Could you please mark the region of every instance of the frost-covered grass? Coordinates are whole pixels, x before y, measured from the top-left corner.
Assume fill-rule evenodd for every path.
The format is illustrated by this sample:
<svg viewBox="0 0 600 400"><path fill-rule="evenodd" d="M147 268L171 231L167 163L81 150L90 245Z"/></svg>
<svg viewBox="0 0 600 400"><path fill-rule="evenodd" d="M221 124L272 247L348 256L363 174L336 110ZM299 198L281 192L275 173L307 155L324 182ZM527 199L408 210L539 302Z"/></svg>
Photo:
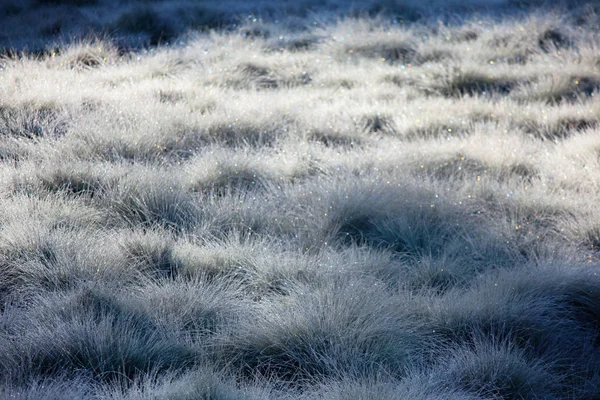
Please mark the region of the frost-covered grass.
<svg viewBox="0 0 600 400"><path fill-rule="evenodd" d="M511 2L515 15L500 19L465 13L456 23L432 23L431 15L415 22L385 16L399 5L368 2L380 16L364 13L335 20L314 14L303 16L289 4L277 23L250 19L235 26L189 34L174 45L128 50L119 41L142 43L120 35L77 40L42 53L7 53L0 61L0 398L27 399L600 399L600 49L599 20L592 6L527 14L527 2ZM167 3L157 1L127 8L116 20L148 45L158 24L175 37L183 28L151 16ZM35 10L81 10L105 22L104 1L35 1ZM181 7L225 9L226 4L171 2ZM28 12L15 4L2 6L11 19ZM256 2L254 7L273 17L272 3ZM205 23L191 12L180 24ZM39 39L15 31L15 36L30 44ZM402 12L416 12L426 13L415 4Z"/></svg>

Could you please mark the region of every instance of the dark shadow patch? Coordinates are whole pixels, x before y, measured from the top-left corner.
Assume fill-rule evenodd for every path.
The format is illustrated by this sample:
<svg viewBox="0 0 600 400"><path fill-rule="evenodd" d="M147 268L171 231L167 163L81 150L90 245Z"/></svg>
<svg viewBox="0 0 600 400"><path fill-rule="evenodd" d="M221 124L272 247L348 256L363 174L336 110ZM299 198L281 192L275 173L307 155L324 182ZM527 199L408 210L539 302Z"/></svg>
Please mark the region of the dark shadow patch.
<svg viewBox="0 0 600 400"><path fill-rule="evenodd" d="M285 49L293 51L307 51L315 49L319 43L323 40L317 36L306 36L304 37L300 37L293 39L289 41L285 44Z"/></svg>
<svg viewBox="0 0 600 400"><path fill-rule="evenodd" d="M397 130L394 122L392 118L388 116L382 115L379 113L375 113L377 114L367 115L361 118L358 125L360 129L368 134L372 134L395 135L397 132Z"/></svg>
<svg viewBox="0 0 600 400"><path fill-rule="evenodd" d="M511 65L519 64L517 65L523 65L527 64L531 56L531 55L526 52L520 52L507 57L504 57L502 60Z"/></svg>
<svg viewBox="0 0 600 400"><path fill-rule="evenodd" d="M538 41L538 45L543 52L550 53L555 51L558 49L567 47L571 45L571 41L558 27L552 27L547 29L539 35Z"/></svg>
<svg viewBox="0 0 600 400"><path fill-rule="evenodd" d="M103 59L99 56L90 52L85 52L85 51L77 54L70 60L68 64L71 68L78 69L90 69L99 67L103 63Z"/></svg>
<svg viewBox="0 0 600 400"><path fill-rule="evenodd" d="M487 41L486 43L488 47L493 48L505 48L510 45L510 44L514 39L514 35L512 34L505 34L503 35L499 35L495 36Z"/></svg>
<svg viewBox="0 0 600 400"><path fill-rule="evenodd" d="M417 259L408 259L404 260L406 270L401 278L399 282L395 282L395 286L401 285L409 290L418 291L425 289L432 293L440 295L450 289L461 285L465 283L464 272L461 268L453 268L452 263L448 264L441 258L431 257L426 255Z"/></svg>
<svg viewBox="0 0 600 400"><path fill-rule="evenodd" d="M245 26L239 29L239 35L247 39L252 40L259 38L262 39L267 39L271 36L271 32L267 27L263 26Z"/></svg>
<svg viewBox="0 0 600 400"><path fill-rule="evenodd" d="M385 0L372 3L367 3L366 9L364 8L358 8L350 13L350 16L357 18L371 17L370 18L386 15L394 19L398 22L404 23L405 22L416 22L425 17L423 11L417 7L401 3L403 2Z"/></svg>
<svg viewBox="0 0 600 400"><path fill-rule="evenodd" d="M523 65L527 63L530 58L536 53L534 50L519 45L520 39L511 34L506 34L502 35L499 35L487 41L487 46L491 49L498 49L498 54L491 57L490 61L501 62L505 62L509 64L519 64Z"/></svg>
<svg viewBox="0 0 600 400"><path fill-rule="evenodd" d="M449 240L452 232L440 214L434 210L409 204L404 212L411 214L396 218L378 215L374 210L371 214L366 213L346 216L337 231L337 237L344 245L366 245L386 249L417 259L425 255L436 257L442 255L445 243Z"/></svg>
<svg viewBox="0 0 600 400"><path fill-rule="evenodd" d="M327 147L353 147L362 144L363 140L359 137L343 133L314 129L306 133L306 140L313 141L322 144Z"/></svg>
<svg viewBox="0 0 600 400"><path fill-rule="evenodd" d="M509 179L512 177L516 177L525 181L531 183L539 177L539 171L532 165L525 163L515 163L508 166L506 170L501 170L501 178L505 179Z"/></svg>
<svg viewBox="0 0 600 400"><path fill-rule="evenodd" d="M542 123L535 121L527 121L518 125L528 134L538 139L556 141L565 139L579 132L597 128L600 124L597 119L577 118L566 117L551 123Z"/></svg>
<svg viewBox="0 0 600 400"><path fill-rule="evenodd" d="M157 94L158 99L161 103L170 104L176 104L181 102L185 100L185 94L179 91L169 90L159 90Z"/></svg>
<svg viewBox="0 0 600 400"><path fill-rule="evenodd" d="M465 30L458 32L454 35L450 39L457 42L468 42L477 40L479 38L479 34L477 31L473 30Z"/></svg>
<svg viewBox="0 0 600 400"><path fill-rule="evenodd" d="M177 277L178 273L178 267L173 251L173 244L168 236L163 238L157 233L151 233L147 235L138 235L127 239L123 245L124 252L129 262L134 265L144 273L154 278L164 278L173 279Z"/></svg>
<svg viewBox="0 0 600 400"><path fill-rule="evenodd" d="M452 52L442 49L433 49L425 51L421 51L414 59L413 63L416 65L420 65L429 63L433 63L451 60L454 58Z"/></svg>
<svg viewBox="0 0 600 400"><path fill-rule="evenodd" d="M269 68L250 63L247 63L240 66L239 70L243 81L248 81L249 85L254 86L260 89L276 89L280 84L274 71Z"/></svg>
<svg viewBox="0 0 600 400"><path fill-rule="evenodd" d="M232 192L247 192L264 188L264 178L254 170L248 167L236 168L227 164L222 164L219 170L219 176L204 182L199 182L192 186L192 191L208 194L212 196L224 196Z"/></svg>
<svg viewBox="0 0 600 400"><path fill-rule="evenodd" d="M18 15L24 11L24 6L20 4L20 0L19 2L13 2L7 1L0 9L0 16L10 17Z"/></svg>
<svg viewBox="0 0 600 400"><path fill-rule="evenodd" d="M221 30L228 26L231 26L233 19L220 9L218 4L212 8L208 2L195 2L191 4L186 4L178 9L176 15L177 20L182 21L191 29L202 32L208 32L212 30ZM177 32L181 34L182 32Z"/></svg>
<svg viewBox="0 0 600 400"><path fill-rule="evenodd" d="M600 90L600 79L593 77L583 77L579 78L574 78L571 87L567 89L565 93L562 93L562 98L572 98L573 100L577 100L578 96L590 97L596 93Z"/></svg>
<svg viewBox="0 0 600 400"><path fill-rule="evenodd" d="M116 21L114 25L115 29L124 31L133 34L148 34L148 41L150 45L157 45L163 42L168 41L175 36L175 32L168 22L162 18L160 14L152 8L148 6L141 6L129 10L122 13Z"/></svg>
<svg viewBox="0 0 600 400"><path fill-rule="evenodd" d="M462 125L455 125L435 124L430 126L418 127L406 130L402 136L406 140L411 141L435 139L444 138L465 137L469 135L469 130Z"/></svg>
<svg viewBox="0 0 600 400"><path fill-rule="evenodd" d="M354 244L366 244L369 240L369 234L374 228L372 217L368 215L358 215L347 218L344 218L344 221L339 228L338 235L339 238L345 245L350 246Z"/></svg>
<svg viewBox="0 0 600 400"><path fill-rule="evenodd" d="M97 99L91 98L84 98L81 103L81 107L84 111L88 112L92 112L97 111L102 109L103 105L102 101Z"/></svg>
<svg viewBox="0 0 600 400"><path fill-rule="evenodd" d="M341 80L336 80L330 83L331 86L348 90L352 89L357 86L357 82L354 81L349 79L339 79Z"/></svg>
<svg viewBox="0 0 600 400"><path fill-rule="evenodd" d="M434 93L437 92L446 97L461 97L466 95L470 96L495 95L506 95L510 93L512 89L519 83L513 79L497 77L471 72L459 72L457 71L446 78L446 79L431 87Z"/></svg>
<svg viewBox="0 0 600 400"><path fill-rule="evenodd" d="M394 74L392 75L387 75L382 78L382 82L386 83L390 83L395 85L399 87L403 87L410 82L402 75L400 74Z"/></svg>
<svg viewBox="0 0 600 400"><path fill-rule="evenodd" d="M296 75L284 76L270 68L253 63L243 63L237 67L234 78L229 79L225 81L225 85L238 89L244 89L267 90L276 89L282 87L293 87L306 85L312 82L312 79L307 72L302 72Z"/></svg>
<svg viewBox="0 0 600 400"><path fill-rule="evenodd" d="M208 128L205 134L206 141L210 143L220 144L229 147L240 147L244 146L259 147L266 146L270 147L274 145L281 133L273 129L261 129L257 126L243 124L239 125L225 124L218 124Z"/></svg>

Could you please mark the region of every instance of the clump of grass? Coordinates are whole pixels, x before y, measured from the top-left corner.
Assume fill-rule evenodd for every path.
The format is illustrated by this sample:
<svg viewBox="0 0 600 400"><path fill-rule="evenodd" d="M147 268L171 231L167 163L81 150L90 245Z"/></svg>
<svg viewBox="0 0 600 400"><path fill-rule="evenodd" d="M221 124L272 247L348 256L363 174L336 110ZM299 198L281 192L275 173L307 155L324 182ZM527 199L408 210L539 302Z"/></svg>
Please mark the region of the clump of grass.
<svg viewBox="0 0 600 400"><path fill-rule="evenodd" d="M524 127L525 132L543 140L554 140L554 141L567 138L574 134L589 130L595 129L598 125L598 120L593 118L579 117L581 118L569 117L561 117L552 120L541 122L530 120L519 124Z"/></svg>
<svg viewBox="0 0 600 400"><path fill-rule="evenodd" d="M418 55L416 45L408 32L398 29L391 29L387 31L359 20L355 21L350 20L346 20L330 31L327 36L334 40L328 43L336 55L342 60L352 60L357 61L361 59L366 59L375 60L392 64L407 64L415 61ZM360 32L360 35L352 35L352 40L346 40L344 35L350 31Z"/></svg>
<svg viewBox="0 0 600 400"><path fill-rule="evenodd" d="M362 118L359 124L364 131L370 134L374 134L393 135L396 133L396 129L395 124L393 120L390 116L382 115L379 112L374 115L368 115Z"/></svg>
<svg viewBox="0 0 600 400"><path fill-rule="evenodd" d="M147 181L145 185L139 185L135 173L122 179L117 186L108 191L101 204L112 213L115 221L122 221L126 226L135 227L141 226L150 227L156 225L175 230L184 231L193 227L198 223L201 213L193 196L185 191L177 182L171 184L166 187L160 184L160 178L154 181ZM170 181L163 172L162 178Z"/></svg>
<svg viewBox="0 0 600 400"><path fill-rule="evenodd" d="M423 337L415 334L420 328L401 312L382 311L393 306L384 294L376 295L377 300L373 297L376 287L363 285L352 287L331 282L316 289L302 289L303 295L293 295L286 299L288 313L279 313L280 302L265 302L258 313L244 323L244 335L234 335L225 341L221 350L224 358L231 358L250 376L257 374L282 380L291 384L309 382L314 379L333 378L348 374L358 377L363 376L379 366L386 368L395 375L403 375L407 367L421 362L430 345ZM381 312L372 312L375 304ZM378 317L384 314L389 315L384 320Z"/></svg>
<svg viewBox="0 0 600 400"><path fill-rule="evenodd" d="M174 279L178 274L178 269L177 262L173 255L173 240L169 232L157 230L151 230L143 232L124 233L123 245L123 251L128 262L144 273L152 277Z"/></svg>
<svg viewBox="0 0 600 400"><path fill-rule="evenodd" d="M475 339L473 348L463 348L457 349L445 369L446 379L468 392L492 398L527 398L532 396L537 397L555 398L555 394L558 392L556 378L538 361L530 361L524 351L507 341L497 342L487 339Z"/></svg>
<svg viewBox="0 0 600 400"><path fill-rule="evenodd" d="M261 124L251 121L235 121L232 123L225 123L217 121L208 126L204 134L205 139L208 144L218 144L233 148L250 146L252 147L271 146L276 143L279 137L285 136L285 133L280 131L277 122Z"/></svg>
<svg viewBox="0 0 600 400"><path fill-rule="evenodd" d="M77 70L87 70L97 68L103 65L108 65L116 62L118 58L118 48L113 44L106 40L95 39L91 39L68 45L58 56L54 56L49 59L49 63Z"/></svg>
<svg viewBox="0 0 600 400"><path fill-rule="evenodd" d="M5 225L5 232L0 238L0 258L2 262L2 279L0 279L0 301L4 303L25 301L34 295L53 292L59 292L78 289L90 282L106 282L111 285L118 281L125 286L140 275L129 266L111 235L96 235L71 228L46 226L39 222L21 221L18 225L14 223Z"/></svg>
<svg viewBox="0 0 600 400"><path fill-rule="evenodd" d="M567 102L574 103L584 100L595 95L598 91L600 87L600 82L596 76L588 76L559 75L551 75L541 76L536 82L522 86L514 95L518 98L546 102L550 104L555 104Z"/></svg>
<svg viewBox="0 0 600 400"><path fill-rule="evenodd" d="M163 337L147 316L126 305L123 301L98 290L90 289L69 294L65 294L38 301L35 310L26 313L22 321L13 327L8 335L3 335L2 346L7 359L20 357L19 353L25 349L30 348L25 359L7 370L8 375L14 378L20 376L47 377L66 372L74 373L79 370L84 370L97 380L106 382L125 376L131 379L140 374L158 368L166 368L170 365L184 367L194 361L195 353L190 348ZM35 326L42 329L31 329ZM52 303L46 303L52 298Z"/></svg>
<svg viewBox="0 0 600 400"><path fill-rule="evenodd" d="M451 71L448 71L446 74L435 77L433 82L428 86L424 87L425 93L438 93L446 97L454 97L482 95L507 95L516 87L519 82L514 78L507 76L488 75L478 71L471 71L455 68Z"/></svg>
<svg viewBox="0 0 600 400"><path fill-rule="evenodd" d="M598 295L596 279L588 273L572 273L558 267L546 266L509 271L505 270L483 277L463 298L464 302L444 305L439 311L445 315L436 314L436 320L443 324L434 329L442 334L467 340L475 330L503 341L510 341L526 352L527 357L544 360L559 377L574 367L570 362L588 351L589 347L597 338L597 312L590 306ZM455 291L445 301L460 296ZM567 337L577 337L579 341L566 340ZM548 350L547 343L553 343L552 352ZM486 304L480 308L473 306L476 304ZM545 272L541 280L538 272ZM555 326L552 330L544 328L547 326Z"/></svg>
<svg viewBox="0 0 600 400"><path fill-rule="evenodd" d="M10 136L0 136L0 158L3 162L16 164L30 158L35 154L36 154L40 147L40 143L29 141L25 142L18 137Z"/></svg>
<svg viewBox="0 0 600 400"><path fill-rule="evenodd" d="M181 343L190 342L200 347L205 346L208 339L235 327L236 321L253 306L247 300L243 298L239 284L226 279L220 280L208 280L201 276L187 281L173 280L168 283L156 281L145 286L139 296L145 311L159 327Z"/></svg>
<svg viewBox="0 0 600 400"><path fill-rule="evenodd" d="M117 184L119 177L125 175L124 169L110 165L104 164L92 164L77 162L67 162L60 164L50 163L43 168L37 170L32 166L29 173L18 176L15 180L15 189L18 191L61 193L65 193L74 196L83 196L91 198L101 196L110 188ZM22 170L26 170L24 166Z"/></svg>
<svg viewBox="0 0 600 400"><path fill-rule="evenodd" d="M236 72L237 77L227 80L226 85L229 87L259 90L272 89L276 89L281 87L288 88L296 86L305 85L309 84L312 80L308 72L302 71L297 74L293 73L286 75L269 67L260 65L255 62L244 63L237 67Z"/></svg>
<svg viewBox="0 0 600 400"><path fill-rule="evenodd" d="M0 106L0 135L31 139L51 138L55 139L65 135L68 127L64 112L50 104L46 105L35 105L31 104L20 107L15 107L7 105Z"/></svg>

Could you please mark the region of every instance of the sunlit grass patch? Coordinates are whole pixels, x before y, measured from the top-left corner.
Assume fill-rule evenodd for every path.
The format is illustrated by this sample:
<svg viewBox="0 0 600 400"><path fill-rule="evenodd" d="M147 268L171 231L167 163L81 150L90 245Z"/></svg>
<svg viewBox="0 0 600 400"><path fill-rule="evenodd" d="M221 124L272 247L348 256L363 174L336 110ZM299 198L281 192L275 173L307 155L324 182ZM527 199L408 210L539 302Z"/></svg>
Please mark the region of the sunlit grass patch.
<svg viewBox="0 0 600 400"><path fill-rule="evenodd" d="M102 67L104 65L109 65L113 64L119 60L119 52L117 46L109 41L98 38L94 39L90 39L69 45L63 52L58 54L52 53L48 58L48 65L64 68L68 68L76 70L88 70Z"/></svg>

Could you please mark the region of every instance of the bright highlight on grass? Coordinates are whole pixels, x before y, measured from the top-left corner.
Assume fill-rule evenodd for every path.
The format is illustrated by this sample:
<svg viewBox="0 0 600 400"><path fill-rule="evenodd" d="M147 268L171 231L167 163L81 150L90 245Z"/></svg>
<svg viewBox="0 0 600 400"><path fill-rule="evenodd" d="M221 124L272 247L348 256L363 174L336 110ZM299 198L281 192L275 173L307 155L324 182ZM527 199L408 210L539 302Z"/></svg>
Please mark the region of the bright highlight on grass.
<svg viewBox="0 0 600 400"><path fill-rule="evenodd" d="M545 8L543 13L525 1L480 2L477 9L445 8L436 16L419 4L368 1L336 19L313 3L314 13L303 14L299 6L257 2L236 14L211 2L142 2L117 8L110 18L102 1L35 1L25 10L17 1L0 6L9 23L50 10L88 13L106 36L68 40L77 23L45 21L40 34L15 29L11 44L0 35L5 50L0 60L0 398L36 399L600 399L600 21L599 9L582 3L570 9ZM333 1L330 8L340 13L344 4ZM58 43L53 28L67 35Z"/></svg>

